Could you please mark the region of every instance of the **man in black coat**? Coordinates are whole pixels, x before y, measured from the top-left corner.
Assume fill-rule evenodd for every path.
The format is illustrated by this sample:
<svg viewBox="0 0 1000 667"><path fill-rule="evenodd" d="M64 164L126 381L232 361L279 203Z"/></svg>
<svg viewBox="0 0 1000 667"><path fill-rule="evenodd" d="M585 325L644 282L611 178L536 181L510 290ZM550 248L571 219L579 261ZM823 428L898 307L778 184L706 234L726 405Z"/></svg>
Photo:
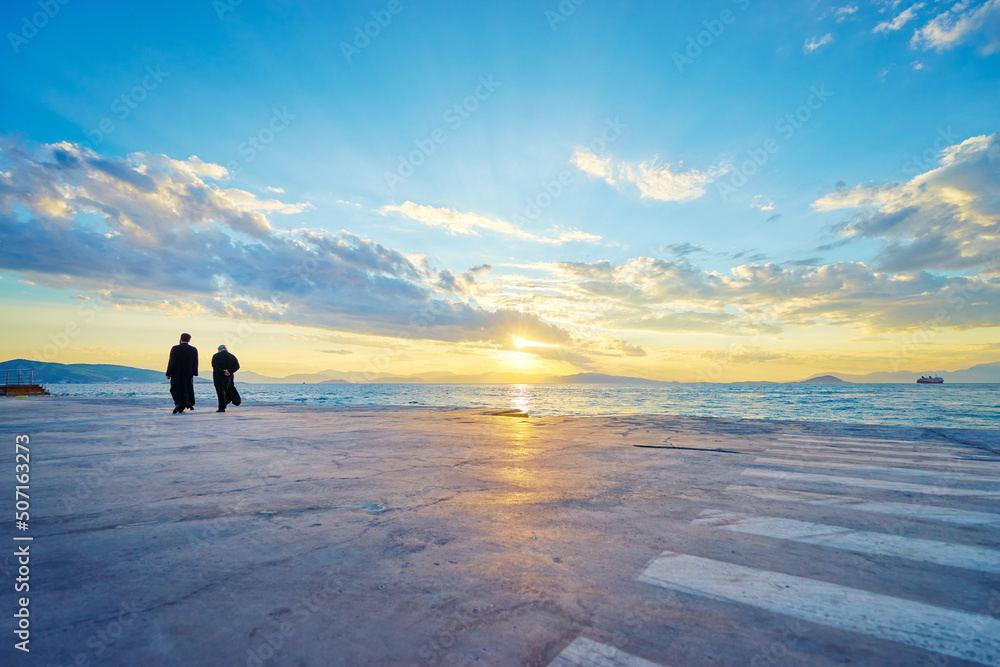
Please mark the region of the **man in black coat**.
<svg viewBox="0 0 1000 667"><path fill-rule="evenodd" d="M175 404L173 414L182 413L186 409L194 409L195 400L193 382L193 378L198 375L198 350L189 344L191 337L189 333L182 333L180 337L180 343L171 348L166 375L170 380L170 392Z"/></svg>
<svg viewBox="0 0 1000 667"><path fill-rule="evenodd" d="M218 398L218 412L224 412L228 403L240 406L241 398L236 388L234 374L240 367L237 358L227 350L225 345L219 345L217 353L212 357L213 379Z"/></svg>

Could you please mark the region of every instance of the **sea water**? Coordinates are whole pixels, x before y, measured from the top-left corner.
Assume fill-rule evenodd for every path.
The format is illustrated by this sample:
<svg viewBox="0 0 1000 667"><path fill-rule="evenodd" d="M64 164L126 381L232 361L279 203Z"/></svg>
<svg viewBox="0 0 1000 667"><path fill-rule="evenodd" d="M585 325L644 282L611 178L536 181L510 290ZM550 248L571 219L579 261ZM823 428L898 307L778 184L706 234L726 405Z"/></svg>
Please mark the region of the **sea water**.
<svg viewBox="0 0 1000 667"><path fill-rule="evenodd" d="M1000 428L1000 384L954 384L932 385L902 384L821 384L741 383L737 384L677 383L656 385L638 384L257 384L236 382L247 407L254 402L283 402L333 405L440 406L486 409L520 409L534 416L631 414L635 413L761 419L846 422L931 427ZM46 384L46 388L54 395L104 397L158 397L171 404L167 383L95 383L91 384ZM195 384L196 400L204 408L215 407L216 397L212 384Z"/></svg>

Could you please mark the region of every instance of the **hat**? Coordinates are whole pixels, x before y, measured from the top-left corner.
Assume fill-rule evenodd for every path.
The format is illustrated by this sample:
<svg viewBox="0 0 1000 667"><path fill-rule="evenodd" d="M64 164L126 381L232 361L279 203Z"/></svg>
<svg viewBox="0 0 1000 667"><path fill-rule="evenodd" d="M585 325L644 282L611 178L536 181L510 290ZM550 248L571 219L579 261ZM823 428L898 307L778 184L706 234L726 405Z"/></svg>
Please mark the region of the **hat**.
<svg viewBox="0 0 1000 667"><path fill-rule="evenodd" d="M220 344L217 349L220 350L224 350L226 349L226 345L222 344Z"/></svg>

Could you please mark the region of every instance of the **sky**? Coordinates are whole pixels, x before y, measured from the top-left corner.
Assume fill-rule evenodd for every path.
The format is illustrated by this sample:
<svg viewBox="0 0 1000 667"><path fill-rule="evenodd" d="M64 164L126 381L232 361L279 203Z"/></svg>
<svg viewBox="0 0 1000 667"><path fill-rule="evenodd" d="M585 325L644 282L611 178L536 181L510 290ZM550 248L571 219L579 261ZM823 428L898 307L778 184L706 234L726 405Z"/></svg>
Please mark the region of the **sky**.
<svg viewBox="0 0 1000 667"><path fill-rule="evenodd" d="M0 9L0 320L0 358L161 368L182 330L206 352L226 343L246 369L274 377L332 369L359 380L385 375L606 373L675 381L799 380L826 372L948 371L1000 359L1000 0L808 2L709 1L301 2L210 0L156 5L13 0Z"/></svg>

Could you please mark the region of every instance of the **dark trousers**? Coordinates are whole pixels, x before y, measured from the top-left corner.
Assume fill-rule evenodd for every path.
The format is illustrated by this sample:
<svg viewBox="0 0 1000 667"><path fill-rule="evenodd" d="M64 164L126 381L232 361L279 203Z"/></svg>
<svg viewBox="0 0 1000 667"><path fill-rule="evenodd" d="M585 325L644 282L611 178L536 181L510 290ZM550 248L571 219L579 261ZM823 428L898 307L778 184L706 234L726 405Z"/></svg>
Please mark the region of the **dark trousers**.
<svg viewBox="0 0 1000 667"><path fill-rule="evenodd" d="M195 401L193 383L193 378L171 378L170 385L170 392L176 407L194 407Z"/></svg>
<svg viewBox="0 0 1000 667"><path fill-rule="evenodd" d="M241 398L235 386L233 375L227 376L221 373L213 373L213 381L217 393L219 410L225 410L227 404L231 403L237 406L241 403Z"/></svg>

